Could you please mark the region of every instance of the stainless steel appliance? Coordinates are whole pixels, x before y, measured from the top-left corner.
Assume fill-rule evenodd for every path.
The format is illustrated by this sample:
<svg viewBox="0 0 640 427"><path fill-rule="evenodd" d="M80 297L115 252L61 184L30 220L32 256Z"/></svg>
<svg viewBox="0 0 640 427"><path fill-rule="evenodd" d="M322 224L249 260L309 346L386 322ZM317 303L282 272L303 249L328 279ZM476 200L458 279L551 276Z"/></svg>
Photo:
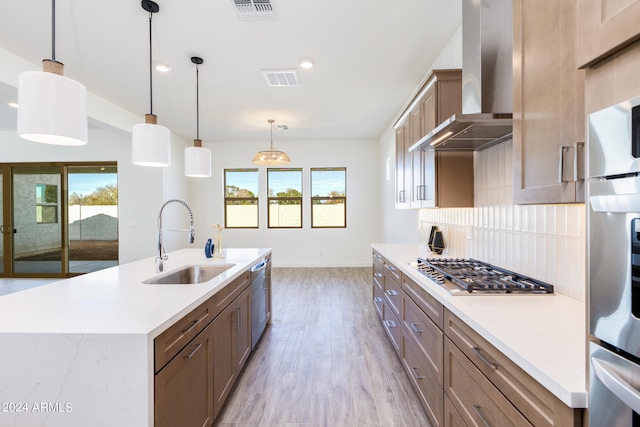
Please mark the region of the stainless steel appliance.
<svg viewBox="0 0 640 427"><path fill-rule="evenodd" d="M589 426L640 426L640 330L640 96L591 114L588 121L588 178L587 184L588 200L587 218L588 230L588 253L589 377Z"/></svg>
<svg viewBox="0 0 640 427"><path fill-rule="evenodd" d="M252 266L250 270L251 282L251 304L252 308L251 312L252 334L252 349L254 348L266 327L267 321L267 304L268 278L267 273L270 268L270 258L266 258Z"/></svg>
<svg viewBox="0 0 640 427"><path fill-rule="evenodd" d="M451 294L456 296L467 295L494 295L531 294L554 294L553 285L480 261L473 259L447 258L418 258L416 263L410 264L423 274L442 286Z"/></svg>

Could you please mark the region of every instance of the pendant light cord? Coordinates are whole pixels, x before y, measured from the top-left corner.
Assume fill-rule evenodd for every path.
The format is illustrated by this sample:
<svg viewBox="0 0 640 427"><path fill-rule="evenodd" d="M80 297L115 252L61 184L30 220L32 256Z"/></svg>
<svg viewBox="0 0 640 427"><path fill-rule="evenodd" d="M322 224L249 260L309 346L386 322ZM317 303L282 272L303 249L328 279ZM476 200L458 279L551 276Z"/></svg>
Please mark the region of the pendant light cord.
<svg viewBox="0 0 640 427"><path fill-rule="evenodd" d="M196 133L196 139L200 140L199 135L199 67L197 63L196 66L196 128L197 126Z"/></svg>
<svg viewBox="0 0 640 427"><path fill-rule="evenodd" d="M150 11L149 14L149 71L150 93L150 114L153 115L153 79L152 74L153 76L152 69L152 20L153 12Z"/></svg>
<svg viewBox="0 0 640 427"><path fill-rule="evenodd" d="M55 61L55 12L56 8L55 7L55 0L52 0L52 56L51 60Z"/></svg>

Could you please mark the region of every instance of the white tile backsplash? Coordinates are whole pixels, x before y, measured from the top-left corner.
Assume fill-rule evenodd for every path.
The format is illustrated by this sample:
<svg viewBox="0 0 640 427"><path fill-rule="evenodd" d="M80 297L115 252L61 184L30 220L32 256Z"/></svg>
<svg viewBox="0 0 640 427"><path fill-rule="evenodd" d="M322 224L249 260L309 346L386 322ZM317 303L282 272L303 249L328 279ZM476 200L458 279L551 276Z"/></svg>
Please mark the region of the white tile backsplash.
<svg viewBox="0 0 640 427"><path fill-rule="evenodd" d="M586 298L585 262L586 258L586 248L585 209L583 204L569 205L512 205L512 142L508 141L474 154L475 208L441 209L421 209L419 215L421 237L426 243L431 225L438 225L443 232L446 246L445 255L476 258L553 284L557 292L582 301Z"/></svg>

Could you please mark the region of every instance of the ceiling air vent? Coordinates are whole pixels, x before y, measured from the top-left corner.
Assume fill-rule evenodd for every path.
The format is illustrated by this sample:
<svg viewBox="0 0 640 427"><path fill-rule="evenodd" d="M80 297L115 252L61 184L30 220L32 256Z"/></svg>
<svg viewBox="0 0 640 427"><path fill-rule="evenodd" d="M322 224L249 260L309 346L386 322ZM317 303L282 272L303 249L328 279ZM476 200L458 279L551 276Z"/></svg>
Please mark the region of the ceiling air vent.
<svg viewBox="0 0 640 427"><path fill-rule="evenodd" d="M271 0L232 0L238 17L242 21L258 21L277 20L277 15Z"/></svg>
<svg viewBox="0 0 640 427"><path fill-rule="evenodd" d="M290 70L262 70L264 76L266 80L268 85L274 87L286 87L297 86L299 85L297 73L298 72L294 69Z"/></svg>

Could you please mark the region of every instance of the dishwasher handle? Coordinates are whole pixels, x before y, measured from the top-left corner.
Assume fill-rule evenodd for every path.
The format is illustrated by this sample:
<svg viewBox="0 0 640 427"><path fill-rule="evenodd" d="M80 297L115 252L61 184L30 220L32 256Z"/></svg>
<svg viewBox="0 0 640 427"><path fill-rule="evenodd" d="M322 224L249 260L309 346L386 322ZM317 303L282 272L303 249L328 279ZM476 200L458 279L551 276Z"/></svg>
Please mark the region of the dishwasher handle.
<svg viewBox="0 0 640 427"><path fill-rule="evenodd" d="M264 260L259 263L251 267L250 272L253 273L257 273L265 269L266 267L266 263Z"/></svg>

